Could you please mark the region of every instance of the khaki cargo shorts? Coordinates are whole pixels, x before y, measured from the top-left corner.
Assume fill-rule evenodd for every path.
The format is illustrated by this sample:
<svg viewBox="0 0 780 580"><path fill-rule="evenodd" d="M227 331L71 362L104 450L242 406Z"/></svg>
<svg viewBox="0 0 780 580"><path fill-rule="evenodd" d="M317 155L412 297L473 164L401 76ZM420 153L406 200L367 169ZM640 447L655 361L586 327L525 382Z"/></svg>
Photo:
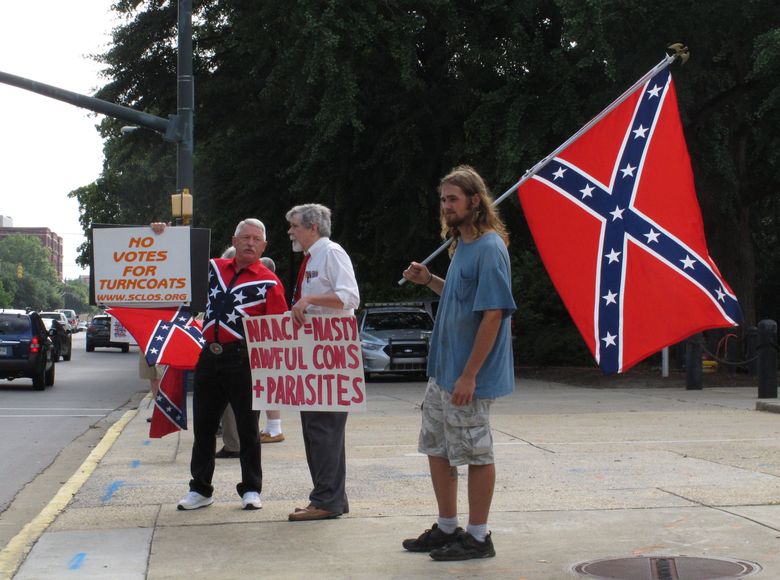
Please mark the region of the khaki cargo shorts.
<svg viewBox="0 0 780 580"><path fill-rule="evenodd" d="M435 379L431 378L428 383L422 407L422 421L417 451L426 455L447 458L451 466L468 465L485 465L494 463L493 442L489 417L489 411L494 399L475 399L467 406L452 406L450 393L435 383Z"/></svg>

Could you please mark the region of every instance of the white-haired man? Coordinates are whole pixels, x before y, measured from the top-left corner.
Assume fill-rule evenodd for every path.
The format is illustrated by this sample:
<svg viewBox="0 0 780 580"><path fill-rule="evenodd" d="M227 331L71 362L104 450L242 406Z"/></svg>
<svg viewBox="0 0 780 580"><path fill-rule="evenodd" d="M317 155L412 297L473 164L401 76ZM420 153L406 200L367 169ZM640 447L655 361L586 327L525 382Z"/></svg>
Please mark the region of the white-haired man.
<svg viewBox="0 0 780 580"><path fill-rule="evenodd" d="M252 409L251 373L243 325L243 317L283 313L288 310L283 286L277 277L259 261L267 244L264 224L257 219L244 219L236 228L232 241L236 251L234 258L211 258L209 265L209 296L203 324L203 336L206 341L195 368L193 396L193 428L194 438L191 461L190 491L178 504L178 509L189 510L205 507L213 503L212 479L215 467L216 435L225 406L229 403L234 411L240 444L241 480L236 487L244 509L260 509L262 487L261 450L257 419ZM154 231L158 233L164 230L165 224L152 224Z"/></svg>
<svg viewBox="0 0 780 580"><path fill-rule="evenodd" d="M288 231L295 251L305 252L294 293L291 311L295 324L302 325L305 321L306 314L351 313L359 306L360 297L351 259L340 245L330 240L331 226L331 212L327 207L317 204L306 204L293 207L285 216L291 226ZM346 474L345 429L348 412L301 411L301 418L305 450L313 485L308 505L289 514L289 521L304 521L334 518L348 512L349 508L345 487Z"/></svg>

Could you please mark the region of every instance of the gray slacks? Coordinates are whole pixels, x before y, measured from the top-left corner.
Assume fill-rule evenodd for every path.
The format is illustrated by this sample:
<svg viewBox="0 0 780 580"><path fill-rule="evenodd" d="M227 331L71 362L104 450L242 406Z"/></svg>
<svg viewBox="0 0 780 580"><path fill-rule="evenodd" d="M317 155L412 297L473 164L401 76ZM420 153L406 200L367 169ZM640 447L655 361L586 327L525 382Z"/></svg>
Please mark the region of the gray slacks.
<svg viewBox="0 0 780 580"><path fill-rule="evenodd" d="M349 507L345 487L346 472L345 429L348 413L344 412L327 412L301 411L301 419L305 451L313 485L309 498L311 503L316 507L337 513L349 513Z"/></svg>

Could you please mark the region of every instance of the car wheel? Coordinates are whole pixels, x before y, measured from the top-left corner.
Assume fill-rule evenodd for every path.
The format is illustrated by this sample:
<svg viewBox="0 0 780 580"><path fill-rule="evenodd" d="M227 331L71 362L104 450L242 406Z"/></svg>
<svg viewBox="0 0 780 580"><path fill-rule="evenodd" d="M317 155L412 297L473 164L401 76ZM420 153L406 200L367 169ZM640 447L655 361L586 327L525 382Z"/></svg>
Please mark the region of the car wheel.
<svg viewBox="0 0 780 580"><path fill-rule="evenodd" d="M129 346L128 344L121 346L121 351L124 353L128 353L129 351Z"/></svg>
<svg viewBox="0 0 780 580"><path fill-rule="evenodd" d="M67 345L67 349L66 353L62 355L63 360L65 361L69 361L71 360L72 350L72 342L71 342Z"/></svg>
<svg viewBox="0 0 780 580"><path fill-rule="evenodd" d="M45 386L53 386L55 379L55 371L56 365L52 364L50 370L45 372Z"/></svg>
<svg viewBox="0 0 780 580"><path fill-rule="evenodd" d="M95 347L88 341L86 343L86 352L93 352Z"/></svg>
<svg viewBox="0 0 780 580"><path fill-rule="evenodd" d="M33 389L39 391L44 390L46 383L46 378L45 363L37 373L32 377L33 385Z"/></svg>

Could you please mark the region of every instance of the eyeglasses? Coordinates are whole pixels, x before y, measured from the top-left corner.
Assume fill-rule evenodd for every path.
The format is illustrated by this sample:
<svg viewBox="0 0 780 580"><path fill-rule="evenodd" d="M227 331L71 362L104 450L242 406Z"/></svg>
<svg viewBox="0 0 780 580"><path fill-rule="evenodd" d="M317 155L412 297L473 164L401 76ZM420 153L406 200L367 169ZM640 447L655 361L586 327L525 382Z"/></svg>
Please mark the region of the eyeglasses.
<svg viewBox="0 0 780 580"><path fill-rule="evenodd" d="M251 241L257 243L261 243L265 241L263 237L259 236L244 235L240 235L235 237L243 242L247 242Z"/></svg>

